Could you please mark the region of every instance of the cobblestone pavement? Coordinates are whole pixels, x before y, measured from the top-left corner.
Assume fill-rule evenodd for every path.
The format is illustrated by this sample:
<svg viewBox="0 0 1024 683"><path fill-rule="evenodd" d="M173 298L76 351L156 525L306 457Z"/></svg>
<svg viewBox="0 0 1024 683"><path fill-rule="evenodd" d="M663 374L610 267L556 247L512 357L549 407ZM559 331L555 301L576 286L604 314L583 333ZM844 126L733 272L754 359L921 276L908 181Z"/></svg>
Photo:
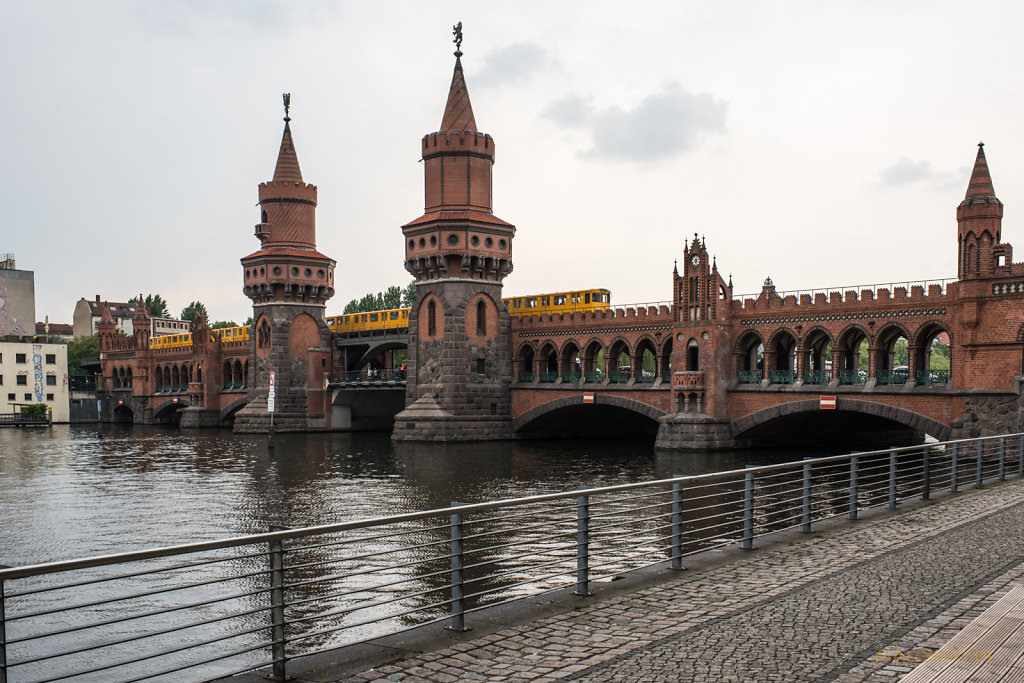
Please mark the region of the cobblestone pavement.
<svg viewBox="0 0 1024 683"><path fill-rule="evenodd" d="M802 536L797 542L737 555L737 560L709 569L665 574L665 580L628 594L579 601L575 609L475 638L470 632L462 642L333 680L459 681L463 680L704 681L833 681L895 680L913 666L913 652L939 647L1013 585L1024 582L1024 479L961 494L894 515L832 528L822 536Z"/></svg>

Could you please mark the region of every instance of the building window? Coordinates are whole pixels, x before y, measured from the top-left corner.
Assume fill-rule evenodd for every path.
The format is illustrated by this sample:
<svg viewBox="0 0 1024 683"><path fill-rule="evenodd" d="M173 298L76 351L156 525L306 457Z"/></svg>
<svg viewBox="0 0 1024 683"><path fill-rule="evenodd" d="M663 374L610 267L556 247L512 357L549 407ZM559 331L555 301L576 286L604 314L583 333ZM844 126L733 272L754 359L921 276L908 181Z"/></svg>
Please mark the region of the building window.
<svg viewBox="0 0 1024 683"><path fill-rule="evenodd" d="M29 401L33 400L32 399L32 394L30 393L25 393L24 396L24 400Z"/></svg>
<svg viewBox="0 0 1024 683"><path fill-rule="evenodd" d="M485 358L478 358L476 362L476 373L483 375L486 373L485 364Z"/></svg>
<svg viewBox="0 0 1024 683"><path fill-rule="evenodd" d="M56 364L56 354L46 354L45 359L46 364L50 364L51 365Z"/></svg>
<svg viewBox="0 0 1024 683"><path fill-rule="evenodd" d="M46 400L49 401L54 401L54 394L50 393L49 393L47 394L46 395Z"/></svg>
<svg viewBox="0 0 1024 683"><path fill-rule="evenodd" d="M4 376L0 375L0 386L4 385L3 384L3 377Z"/></svg>
<svg viewBox="0 0 1024 683"><path fill-rule="evenodd" d="M16 363L23 364L27 362L26 354L21 353L23 354L16 354Z"/></svg>
<svg viewBox="0 0 1024 683"><path fill-rule="evenodd" d="M10 393L6 396L8 397L8 401L12 402L15 401L15 395L14 393Z"/></svg>
<svg viewBox="0 0 1024 683"><path fill-rule="evenodd" d="M476 309L476 334L479 336L486 336L486 324L487 308L483 300L479 300Z"/></svg>
<svg viewBox="0 0 1024 683"><path fill-rule="evenodd" d="M27 375L18 375L17 377L16 384L22 386L27 386Z"/></svg>
<svg viewBox="0 0 1024 683"><path fill-rule="evenodd" d="M57 382L56 381L56 376L51 374L46 376L46 385L49 386L56 386Z"/></svg>
<svg viewBox="0 0 1024 683"><path fill-rule="evenodd" d="M427 334L430 338L436 335L436 319L435 321L436 310L435 301L430 301L427 308L428 326Z"/></svg>

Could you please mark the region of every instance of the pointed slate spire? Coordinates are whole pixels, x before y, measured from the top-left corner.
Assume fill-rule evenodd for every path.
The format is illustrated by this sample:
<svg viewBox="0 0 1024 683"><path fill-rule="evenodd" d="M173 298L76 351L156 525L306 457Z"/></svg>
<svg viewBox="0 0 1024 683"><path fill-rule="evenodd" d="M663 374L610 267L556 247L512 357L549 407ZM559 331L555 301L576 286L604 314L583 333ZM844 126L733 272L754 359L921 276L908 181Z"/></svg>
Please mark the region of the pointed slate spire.
<svg viewBox="0 0 1024 683"><path fill-rule="evenodd" d="M995 198L995 192L984 152L984 142L978 143L978 151L968 187L965 196L965 200L977 198Z"/></svg>
<svg viewBox="0 0 1024 683"><path fill-rule="evenodd" d="M283 97L286 116L284 118L285 126L274 175L272 181L286 181L302 183L302 177L293 142L289 123L291 119L289 115L290 99L290 93L285 93Z"/></svg>
<svg viewBox="0 0 1024 683"><path fill-rule="evenodd" d="M456 52L456 63L440 130L445 131L454 131L464 130L476 132L477 128L461 64L461 52Z"/></svg>

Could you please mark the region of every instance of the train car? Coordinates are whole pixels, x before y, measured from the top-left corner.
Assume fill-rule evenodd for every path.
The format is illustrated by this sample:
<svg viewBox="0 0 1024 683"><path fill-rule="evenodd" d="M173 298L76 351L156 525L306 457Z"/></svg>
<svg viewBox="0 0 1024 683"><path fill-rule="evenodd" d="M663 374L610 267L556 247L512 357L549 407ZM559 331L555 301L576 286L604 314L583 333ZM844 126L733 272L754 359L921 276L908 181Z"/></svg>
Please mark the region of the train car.
<svg viewBox="0 0 1024 683"><path fill-rule="evenodd" d="M502 299L512 317L520 317L526 315L545 315L604 310L609 308L611 295L608 289L589 289L555 293L506 298Z"/></svg>
<svg viewBox="0 0 1024 683"><path fill-rule="evenodd" d="M406 308L347 314L327 318L328 325L333 332L340 334L352 334L356 335L382 333L390 331L403 331L408 330L410 309Z"/></svg>
<svg viewBox="0 0 1024 683"><path fill-rule="evenodd" d="M218 339L223 342L236 341L248 341L249 337L249 326L238 326L234 327L222 328L211 330L211 342Z"/></svg>
<svg viewBox="0 0 1024 683"><path fill-rule="evenodd" d="M192 343L192 337L191 333L182 333L184 334L167 335L163 335L150 338L149 344L149 348L154 349L182 348L191 347Z"/></svg>

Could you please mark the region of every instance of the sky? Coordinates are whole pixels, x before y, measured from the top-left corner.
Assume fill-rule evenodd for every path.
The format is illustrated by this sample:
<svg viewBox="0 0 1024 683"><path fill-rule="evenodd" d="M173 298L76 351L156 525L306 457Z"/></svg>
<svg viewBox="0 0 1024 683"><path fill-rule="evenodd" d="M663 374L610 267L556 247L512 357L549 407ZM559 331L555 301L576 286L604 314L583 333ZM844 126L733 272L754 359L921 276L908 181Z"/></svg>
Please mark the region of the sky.
<svg viewBox="0 0 1024 683"><path fill-rule="evenodd" d="M331 316L351 299L406 283L401 226L424 212L420 139L439 128L454 63L451 25L463 21L463 65L478 127L495 139L494 213L517 227L506 296L605 286L617 304L666 301L671 297L672 266L697 232L738 294L758 291L768 275L781 291L956 278L956 207L965 192L978 141L983 141L997 194L1006 206L1002 240L1024 246L1024 131L1021 127L1024 4L1014 2L866 1L690 2L355 2L312 0L43 1L6 3L0 37L4 95L0 123L9 138L0 161L0 193L5 211L0 251L14 253L19 269L35 271L36 319L68 323L80 297L123 301L138 294L160 293L176 316L192 299L204 302L213 320L245 321L252 308L242 289L240 258L256 250L257 186L272 177L283 126L281 93L290 92L293 135L304 179L318 186L317 249L338 262Z"/></svg>

